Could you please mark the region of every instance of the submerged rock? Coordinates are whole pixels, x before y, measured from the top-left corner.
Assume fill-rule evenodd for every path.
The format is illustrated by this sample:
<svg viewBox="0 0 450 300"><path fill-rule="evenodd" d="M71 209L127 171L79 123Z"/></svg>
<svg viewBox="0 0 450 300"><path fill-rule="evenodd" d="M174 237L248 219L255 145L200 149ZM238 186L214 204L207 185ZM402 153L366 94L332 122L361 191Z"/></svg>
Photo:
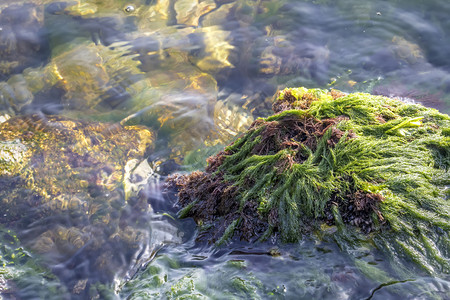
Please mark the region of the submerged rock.
<svg viewBox="0 0 450 300"><path fill-rule="evenodd" d="M43 8L32 3L15 3L5 7L0 2L0 79L3 80L13 74L22 72L27 67L40 65L49 55L49 44L44 27L44 17Z"/></svg>
<svg viewBox="0 0 450 300"><path fill-rule="evenodd" d="M285 36L287 28L276 27L273 16L282 8L284 1L264 1L257 4L244 1L219 2L199 0L134 2L102 1L86 2L46 0L45 12L42 17L52 43L51 54L42 66L25 66L20 74L10 76L0 83L0 113L15 115L25 114L39 110L47 114L59 114L78 119L120 121L124 124L142 124L159 131L159 136L168 141L160 147L171 149L170 158L182 163L184 155L192 151L216 144L240 131L240 127L229 127L241 119L243 124L266 108L271 96L280 82L276 76L298 77L299 69L304 76L311 77L327 61L328 51L322 47L299 47L299 38ZM243 98L235 102L229 102L230 95L218 98L231 92ZM243 108L225 110L235 104ZM251 67L255 61L259 61L255 70ZM270 84L266 82L268 78L274 78ZM230 112L233 117L225 118ZM186 139L185 131L190 133ZM265 28L255 31L256 27ZM255 87L260 92L254 93Z"/></svg>
<svg viewBox="0 0 450 300"><path fill-rule="evenodd" d="M0 224L17 232L19 239L26 242L25 246L41 256L73 293L81 293L77 287L99 282L110 282L118 274L122 275L128 271L137 254L144 248L151 247L145 214L150 208L145 197L140 197L138 183L147 184L146 178L139 175L141 168L151 172L145 157L154 144L154 133L143 126L123 126L114 124L80 121L56 116L30 115L11 118L0 124L0 211ZM74 269L70 273L65 269Z"/></svg>
<svg viewBox="0 0 450 300"><path fill-rule="evenodd" d="M363 241L376 246L396 262L405 257L430 273L441 272L448 274L450 270L450 207L448 202L450 181L450 117L420 105L404 103L396 99L359 93L347 94L334 90L329 91L314 89L284 89L276 95L273 105L274 115L256 120L244 134L218 154L209 158L206 170L185 175L175 174L168 179L168 186L178 188L179 204L183 207L179 213L181 217L193 217L201 227L201 236L219 244L233 237L255 242L277 237L284 242L299 242L305 234L315 234L321 237L330 236L344 249Z"/></svg>

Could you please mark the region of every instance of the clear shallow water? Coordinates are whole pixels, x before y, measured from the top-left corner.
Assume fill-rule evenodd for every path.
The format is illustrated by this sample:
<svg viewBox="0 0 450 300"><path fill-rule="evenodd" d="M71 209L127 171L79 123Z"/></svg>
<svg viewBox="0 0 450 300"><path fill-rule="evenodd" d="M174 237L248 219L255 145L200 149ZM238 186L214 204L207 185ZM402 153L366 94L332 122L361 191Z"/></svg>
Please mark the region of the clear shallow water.
<svg viewBox="0 0 450 300"><path fill-rule="evenodd" d="M114 1L36 1L1 2L0 33L1 66L0 109L2 115L22 115L33 112L99 121L120 122L124 125L145 125L157 131L158 137L148 159L162 177L151 177L145 195L152 208L145 217L148 233L140 248L123 260L113 282L100 279L101 275L86 275L82 268L76 268L80 256L89 264L95 262L99 254L69 255L63 251L43 255L42 270L31 264L26 257L37 257L25 247L24 253L16 247L33 244L35 237L28 232L42 232L51 227L52 218L20 228L18 235L27 239L17 244L4 242L3 256L16 263L5 269L20 279L0 284L4 297L34 298L89 297L112 295L122 298L264 298L395 299L401 296L412 299L449 298L449 277L432 278L422 274L372 278L362 266L377 265L389 275L390 270L379 253L363 248L360 253L342 251L332 242L305 241L298 245L277 246L272 244L257 246L236 244L220 249L195 244L195 226L187 221L175 221L164 213L174 216L173 203L163 197L160 184L165 175L177 169L187 171L202 167L207 156L217 151L238 133L246 129L254 118L270 114L271 98L276 91L287 86L332 87L348 92L359 91L402 97L436 108L446 113L450 112L450 60L447 49L450 43L449 4L444 1ZM118 211L128 210L131 204L125 203ZM24 259L17 262L14 257L23 254ZM118 197L123 200L119 187ZM46 281L49 288L41 286Z"/></svg>

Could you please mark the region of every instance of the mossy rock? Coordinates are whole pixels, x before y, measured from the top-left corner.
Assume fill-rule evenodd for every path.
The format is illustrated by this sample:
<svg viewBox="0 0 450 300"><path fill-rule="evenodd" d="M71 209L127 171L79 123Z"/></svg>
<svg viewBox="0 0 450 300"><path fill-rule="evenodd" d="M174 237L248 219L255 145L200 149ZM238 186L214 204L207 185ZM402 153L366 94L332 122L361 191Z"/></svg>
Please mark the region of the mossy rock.
<svg viewBox="0 0 450 300"><path fill-rule="evenodd" d="M450 117L421 105L404 103L400 100L360 93L347 94L334 90L297 88L283 90L276 95L273 105L274 115L256 120L249 129L221 152L209 158L206 170L185 175L172 175L168 184L177 188L182 217L192 216L206 233L199 235L219 244L230 238L237 238L253 241L277 237L283 242L299 242L305 234L331 237L343 248L350 247L360 241L365 241L382 250L395 261L399 258L410 260L430 273L450 273L450 207L449 203L450 167Z"/></svg>

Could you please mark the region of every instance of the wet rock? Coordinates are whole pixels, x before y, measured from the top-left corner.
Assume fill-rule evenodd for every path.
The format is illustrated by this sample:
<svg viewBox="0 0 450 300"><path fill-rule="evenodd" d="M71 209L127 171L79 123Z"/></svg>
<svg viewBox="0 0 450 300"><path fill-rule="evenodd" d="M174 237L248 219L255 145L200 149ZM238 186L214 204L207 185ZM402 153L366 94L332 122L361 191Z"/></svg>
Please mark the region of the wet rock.
<svg viewBox="0 0 450 300"><path fill-rule="evenodd" d="M178 190L178 203L182 208L179 213L181 217L192 216L204 232L198 236L219 244L234 238L258 242L277 235L284 242L298 242L306 234L322 232L319 236L332 236L342 249L351 248L358 240L369 241L393 257L393 264L398 263L398 257L410 260L429 273L450 272L448 257L449 237L438 238L443 231L435 228L450 229L450 215L445 190L449 185L450 141L446 133L450 127L450 117L420 105L405 103L396 99L359 93L347 94L335 90L329 91L300 88L283 90L275 96L273 107L276 115L254 121L246 133L216 155L209 158L206 171L183 175L176 174L168 179L168 186ZM336 230L321 230L334 225Z"/></svg>

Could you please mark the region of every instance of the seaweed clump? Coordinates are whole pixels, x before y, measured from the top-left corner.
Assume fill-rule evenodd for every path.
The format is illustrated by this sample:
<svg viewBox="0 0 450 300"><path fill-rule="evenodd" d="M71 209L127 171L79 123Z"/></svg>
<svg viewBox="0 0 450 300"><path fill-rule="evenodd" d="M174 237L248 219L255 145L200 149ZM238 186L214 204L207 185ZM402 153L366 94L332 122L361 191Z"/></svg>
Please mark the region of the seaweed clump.
<svg viewBox="0 0 450 300"><path fill-rule="evenodd" d="M335 90L329 91L315 89L298 88L282 90L276 95L273 105L274 115L256 120L246 132L215 156L209 158L207 170L186 175L175 174L168 179L168 185L178 190L181 217L193 217L201 227L202 237L219 244L230 238L238 238L250 241L263 240L276 236L284 242L298 242L305 233L320 232L326 226L334 226L333 238L342 246L355 242L355 238L368 240L391 256L405 256L431 273L438 271L449 274L450 238L449 174L450 156L450 116L420 105L404 103L396 99L360 93L346 94Z"/></svg>

